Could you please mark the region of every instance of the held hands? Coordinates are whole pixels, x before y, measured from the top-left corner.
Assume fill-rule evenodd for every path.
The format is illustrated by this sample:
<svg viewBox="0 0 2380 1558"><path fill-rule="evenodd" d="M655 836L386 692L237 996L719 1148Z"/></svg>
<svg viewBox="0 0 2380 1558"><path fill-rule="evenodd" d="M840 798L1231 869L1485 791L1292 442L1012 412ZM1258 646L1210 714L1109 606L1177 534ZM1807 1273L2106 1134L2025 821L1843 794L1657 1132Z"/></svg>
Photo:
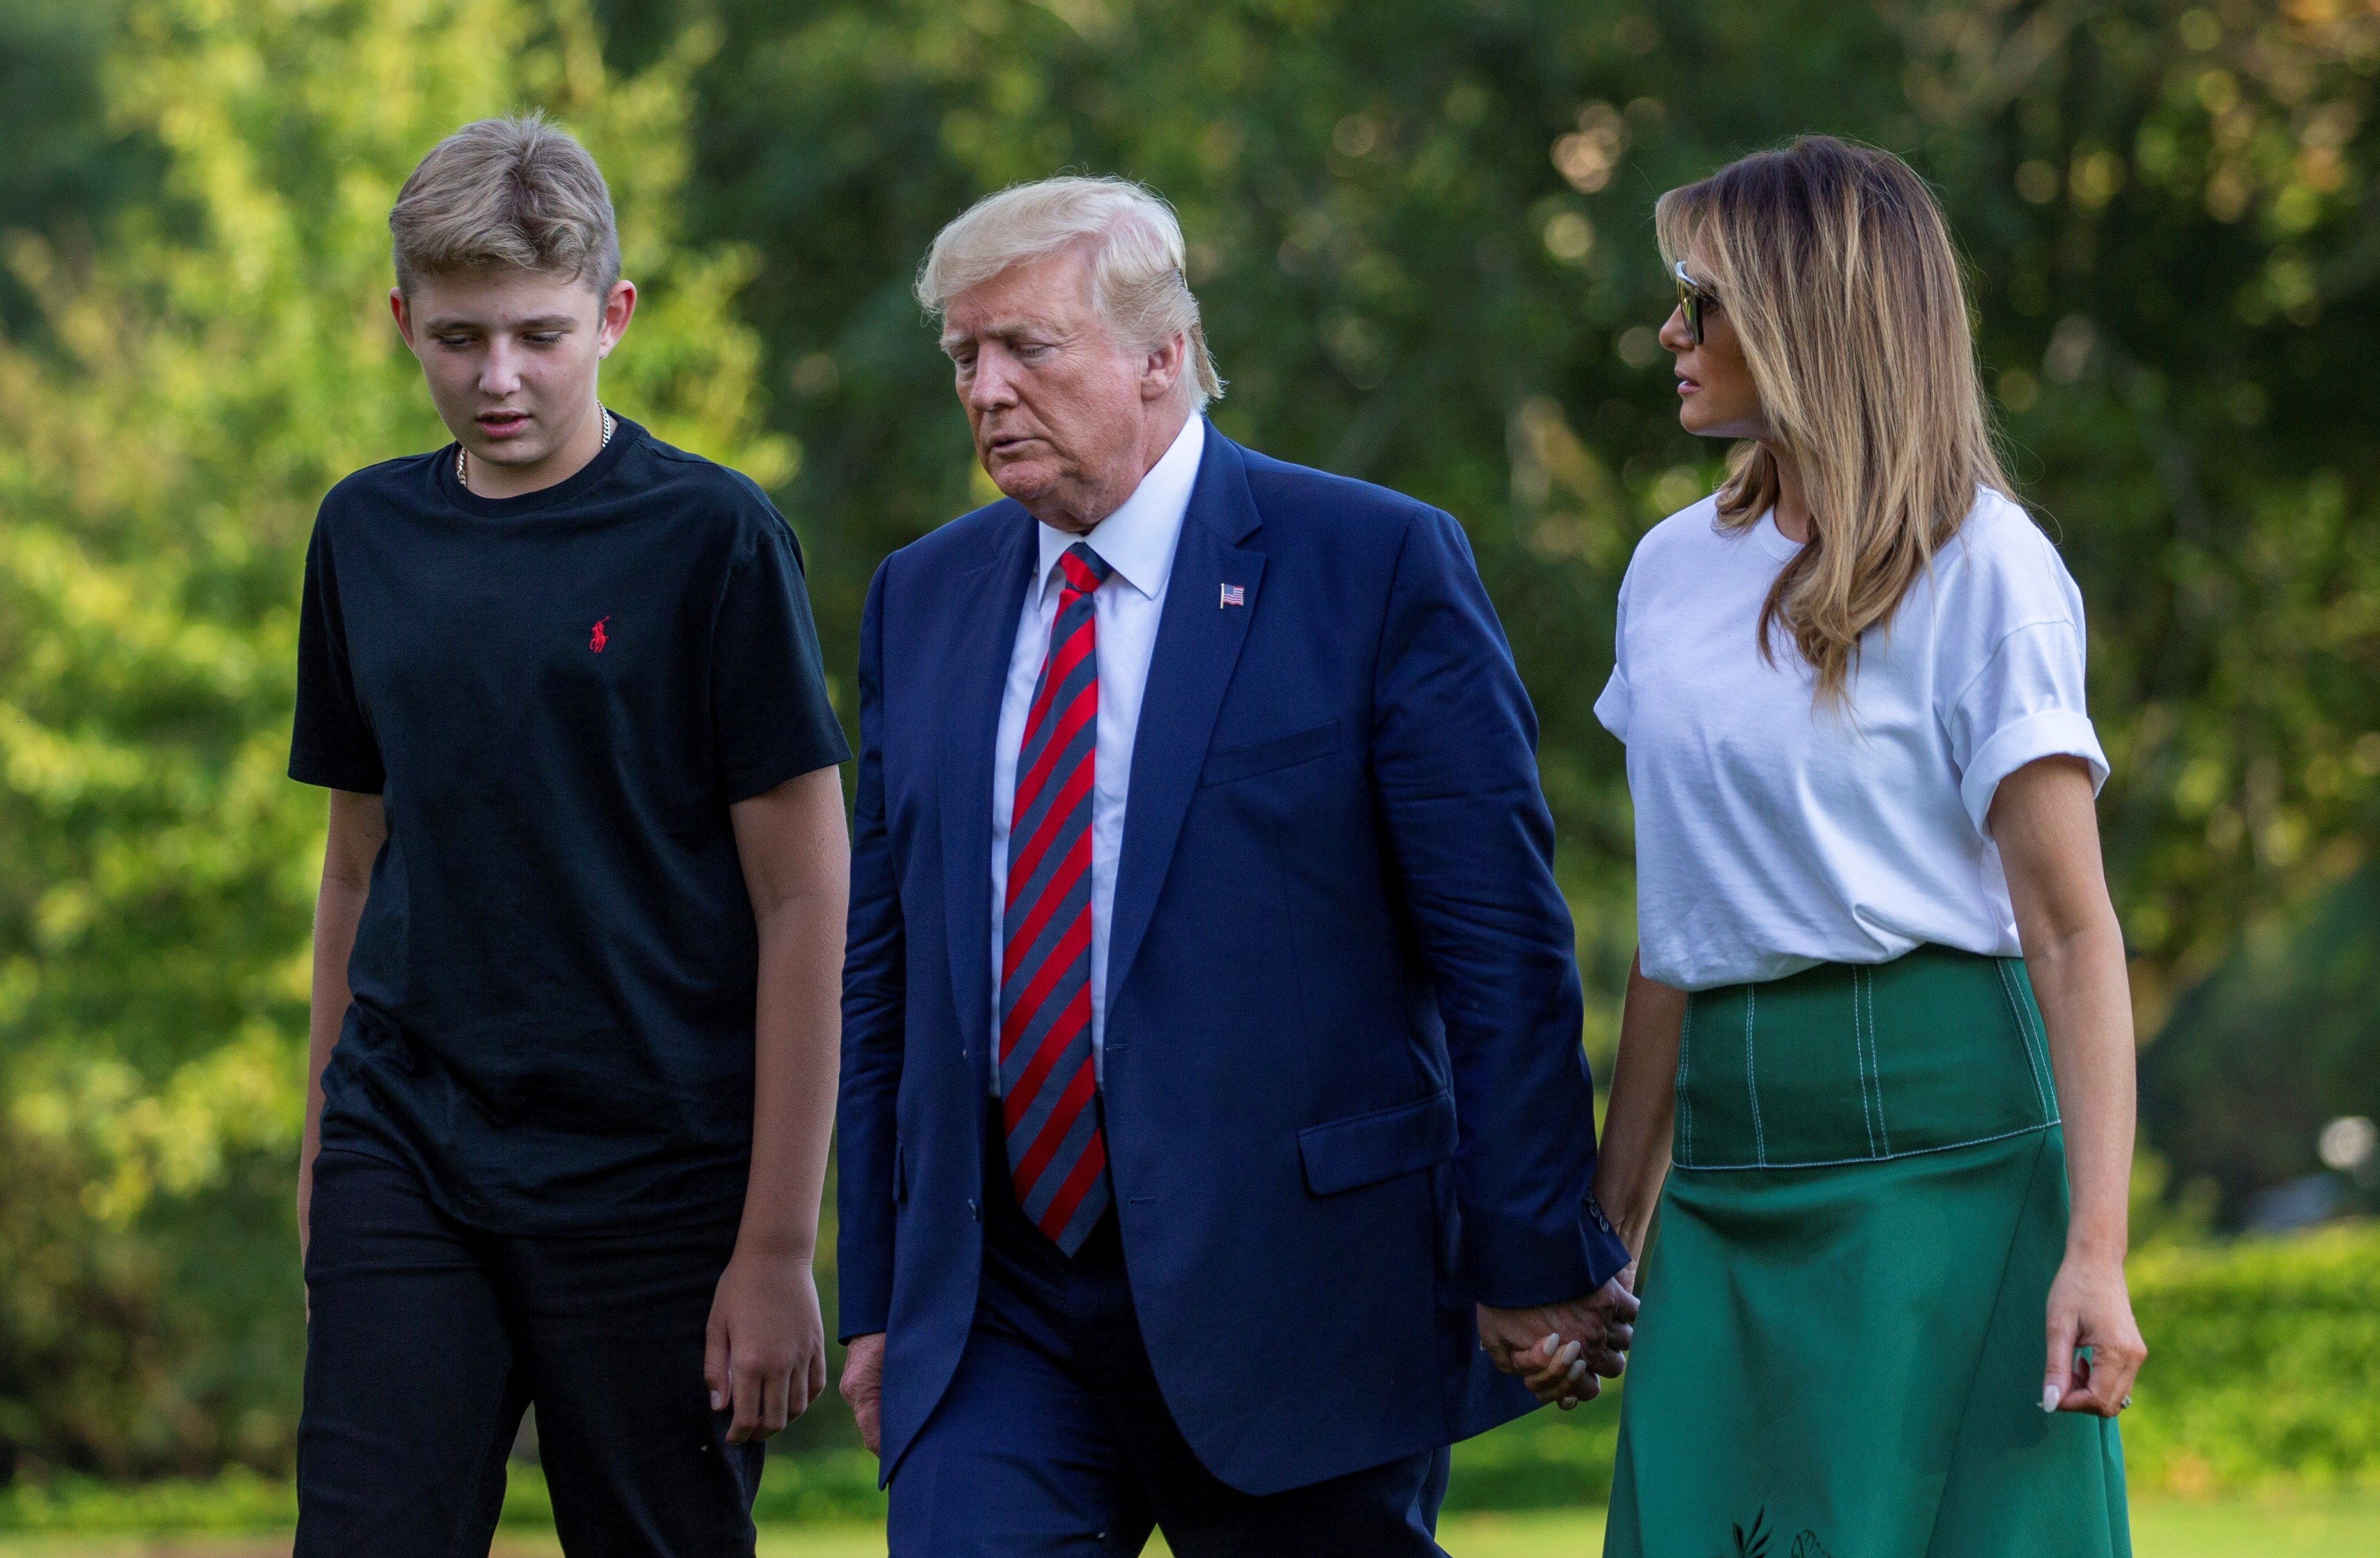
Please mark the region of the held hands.
<svg viewBox="0 0 2380 1558"><path fill-rule="evenodd" d="M1521 1377L1541 1402L1558 1402L1565 1411L1600 1394L1600 1378L1618 1378L1622 1372L1639 1304L1629 1284L1630 1272L1622 1272L1587 1296L1555 1305L1507 1309L1480 1305L1476 1313L1481 1344L1499 1370Z"/></svg>
<svg viewBox="0 0 2380 1558"><path fill-rule="evenodd" d="M2120 1262L2069 1252L2054 1280L2046 1306L2047 1357L2041 1406L2044 1411L2072 1411L2112 1418L2130 1403L2131 1387L2147 1352L2134 1319ZM2087 1361L2076 1358L2078 1346L2091 1349Z"/></svg>
<svg viewBox="0 0 2380 1558"><path fill-rule="evenodd" d="M849 1344L838 1390L853 1411L863 1442L870 1454L881 1456L880 1417L881 1381L885 1345L883 1332L853 1336Z"/></svg>
<svg viewBox="0 0 2380 1558"><path fill-rule="evenodd" d="M731 1444L768 1439L807 1410L825 1389L824 1338L820 1302L807 1257L748 1250L740 1243L719 1282L707 1329L704 1373L713 1412L732 1408L735 1416L727 1438Z"/></svg>

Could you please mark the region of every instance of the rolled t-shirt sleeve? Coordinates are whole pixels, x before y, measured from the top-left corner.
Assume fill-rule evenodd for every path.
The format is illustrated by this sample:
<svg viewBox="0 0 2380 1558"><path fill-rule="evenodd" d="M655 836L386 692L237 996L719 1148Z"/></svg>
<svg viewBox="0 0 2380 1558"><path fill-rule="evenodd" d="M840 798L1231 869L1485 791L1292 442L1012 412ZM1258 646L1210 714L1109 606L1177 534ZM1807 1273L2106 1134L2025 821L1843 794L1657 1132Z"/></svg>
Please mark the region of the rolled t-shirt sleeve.
<svg viewBox="0 0 2380 1558"><path fill-rule="evenodd" d="M306 561L300 615L296 704L288 773L300 783L365 794L381 794L386 783L382 755L357 693L326 523L318 519Z"/></svg>
<svg viewBox="0 0 2380 1558"><path fill-rule="evenodd" d="M1618 600L1614 636L1614 666L1604 688L1592 708L1598 722L1624 744L1628 737L1628 730L1633 703L1631 688L1627 674L1626 630L1629 578L1633 578L1633 563L1630 575L1623 578Z"/></svg>
<svg viewBox="0 0 2380 1558"><path fill-rule="evenodd" d="M2086 711L2084 693L2084 651L2080 626L2068 618L2030 623L2008 632L1944 712L1952 757L1959 769L1961 801L1979 833L1988 834L1988 815L1999 784L2016 770L2043 758L2065 755L2084 761L2091 772L2095 793L2107 780L2109 766Z"/></svg>
<svg viewBox="0 0 2380 1558"><path fill-rule="evenodd" d="M1627 739L1629 718L1631 711L1631 691L1622 667L1616 663L1605 687L1593 706L1595 715L1607 730L1624 743Z"/></svg>
<svg viewBox="0 0 2380 1558"><path fill-rule="evenodd" d="M730 803L756 797L798 775L847 761L850 750L827 689L820 646L795 538L773 509L754 528L729 570L716 622L710 657L711 707L722 782Z"/></svg>

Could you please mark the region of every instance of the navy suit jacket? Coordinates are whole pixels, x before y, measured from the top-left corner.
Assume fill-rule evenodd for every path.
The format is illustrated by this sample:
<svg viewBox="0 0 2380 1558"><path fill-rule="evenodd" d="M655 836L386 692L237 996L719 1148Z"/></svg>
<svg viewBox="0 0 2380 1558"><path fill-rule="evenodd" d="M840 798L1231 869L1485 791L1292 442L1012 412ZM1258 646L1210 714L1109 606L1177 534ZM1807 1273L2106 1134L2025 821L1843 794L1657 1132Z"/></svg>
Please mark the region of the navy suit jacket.
<svg viewBox="0 0 2380 1558"><path fill-rule="evenodd" d="M1474 1302L1517 1307L1581 1297L1616 1273L1627 1256L1588 1196L1596 1142L1571 920L1551 872L1552 828L1535 770L1536 721L1459 525L1410 497L1244 451L1209 429L1159 627L1133 761L1110 944L1102 1111L1128 1272L1149 1358L1175 1421L1206 1467L1244 1492L1273 1492L1439 1447L1529 1410L1526 1389L1489 1369L1476 1343ZM861 729L839 1130L841 1333L884 1332L882 1474L889 1479L951 1380L974 1321L982 1256L982 1138L990 1108L991 796L996 716L1038 546L1032 517L1009 501L962 517L886 559L867 597L860 664Z"/></svg>

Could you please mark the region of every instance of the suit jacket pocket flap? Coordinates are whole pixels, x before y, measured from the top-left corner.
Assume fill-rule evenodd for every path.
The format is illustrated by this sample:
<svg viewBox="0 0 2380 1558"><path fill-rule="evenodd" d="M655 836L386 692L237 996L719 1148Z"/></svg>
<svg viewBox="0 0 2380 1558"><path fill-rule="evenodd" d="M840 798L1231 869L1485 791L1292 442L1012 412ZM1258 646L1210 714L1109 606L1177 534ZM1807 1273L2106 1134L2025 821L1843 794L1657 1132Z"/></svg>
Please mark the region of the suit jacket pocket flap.
<svg viewBox="0 0 2380 1558"><path fill-rule="evenodd" d="M1208 786L1223 784L1305 762L1336 749L1341 743L1341 722L1336 717L1307 728L1210 753L1202 771L1201 785Z"/></svg>
<svg viewBox="0 0 2380 1558"><path fill-rule="evenodd" d="M1443 1091L1416 1102L1306 1127L1298 1133L1305 1175L1309 1188L1317 1195L1335 1194L1430 1167L1451 1157L1457 1145L1456 1110L1451 1094Z"/></svg>

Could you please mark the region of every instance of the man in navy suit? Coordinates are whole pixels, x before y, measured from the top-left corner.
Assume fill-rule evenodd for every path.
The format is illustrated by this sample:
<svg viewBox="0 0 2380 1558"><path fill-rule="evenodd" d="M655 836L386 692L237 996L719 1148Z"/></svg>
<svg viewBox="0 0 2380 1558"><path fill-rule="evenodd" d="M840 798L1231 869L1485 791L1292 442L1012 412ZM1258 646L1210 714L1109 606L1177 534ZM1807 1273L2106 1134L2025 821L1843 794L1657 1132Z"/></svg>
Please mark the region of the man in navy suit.
<svg viewBox="0 0 2380 1558"><path fill-rule="evenodd" d="M1123 180L1061 177L989 197L943 230L919 275L987 472L1007 496L895 553L873 579L863 625L859 772L840 1123L842 1383L890 1484L892 1555L1137 1553L1157 1524L1178 1554L1429 1554L1451 1442L1618 1374L1633 1312L1623 1248L1589 1196L1595 1135L1571 922L1550 870L1551 825L1534 769L1535 720L1459 526L1445 514L1388 491L1272 460L1227 442L1201 414L1219 391L1170 207Z"/></svg>

